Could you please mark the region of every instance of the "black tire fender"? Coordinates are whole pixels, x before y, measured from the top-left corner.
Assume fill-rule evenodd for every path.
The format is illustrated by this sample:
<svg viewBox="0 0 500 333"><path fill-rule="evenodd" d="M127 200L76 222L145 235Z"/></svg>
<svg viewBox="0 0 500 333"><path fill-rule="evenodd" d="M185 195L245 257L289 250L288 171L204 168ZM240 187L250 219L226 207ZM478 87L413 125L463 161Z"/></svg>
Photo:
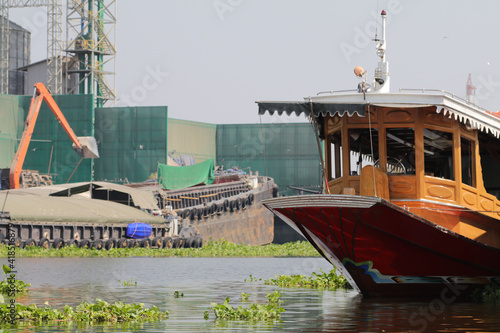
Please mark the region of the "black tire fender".
<svg viewBox="0 0 500 333"><path fill-rule="evenodd" d="M142 240L141 239L140 246L143 248L150 248L151 246L151 240L148 238L146 238Z"/></svg>
<svg viewBox="0 0 500 333"><path fill-rule="evenodd" d="M213 203L211 206L211 214L216 214L218 210L218 205L217 203Z"/></svg>
<svg viewBox="0 0 500 333"><path fill-rule="evenodd" d="M130 248L136 248L140 246L139 242L135 239L129 239L127 243L127 247Z"/></svg>
<svg viewBox="0 0 500 333"><path fill-rule="evenodd" d="M194 208L190 210L190 220L194 220L196 219L198 214L198 210L195 208Z"/></svg>
<svg viewBox="0 0 500 333"><path fill-rule="evenodd" d="M164 237L163 240L163 248L167 248L168 249L172 248L173 244L172 239L171 237Z"/></svg>
<svg viewBox="0 0 500 333"><path fill-rule="evenodd" d="M84 247L89 248L90 246L90 240L88 239L84 239L82 240L78 243L78 247L81 248L86 248Z"/></svg>
<svg viewBox="0 0 500 333"><path fill-rule="evenodd" d="M37 245L35 240L32 238L28 238L25 242L24 247L32 246L36 246Z"/></svg>
<svg viewBox="0 0 500 333"><path fill-rule="evenodd" d="M61 238L56 238L53 242L52 248L59 249L64 247L65 245L64 240Z"/></svg>
<svg viewBox="0 0 500 333"><path fill-rule="evenodd" d="M48 249L50 249L51 245L49 240L48 239L48 238L43 237L43 239L42 237L38 243L38 246L41 247Z"/></svg>
<svg viewBox="0 0 500 333"><path fill-rule="evenodd" d="M153 240L151 245L154 247L159 248L157 249L162 249L163 247L163 241L162 237L155 237Z"/></svg>
<svg viewBox="0 0 500 333"><path fill-rule="evenodd" d="M117 241L116 239L112 238L113 239L109 239L105 242L104 247L107 250L109 250L115 247L116 247Z"/></svg>
<svg viewBox="0 0 500 333"><path fill-rule="evenodd" d="M125 238L120 238L117 243L116 246L118 248L127 248L128 244L128 240Z"/></svg>
<svg viewBox="0 0 500 333"><path fill-rule="evenodd" d="M92 244L91 248L94 248L98 250L102 250L104 247L103 241L100 239L96 239Z"/></svg>
<svg viewBox="0 0 500 333"><path fill-rule="evenodd" d="M180 247L182 242L180 237L177 237L173 238L172 244L172 248L178 248Z"/></svg>
<svg viewBox="0 0 500 333"><path fill-rule="evenodd" d="M191 237L186 240L186 247L191 248L195 248L195 241L194 237Z"/></svg>
<svg viewBox="0 0 500 333"><path fill-rule="evenodd" d="M14 246L19 248L22 249L24 244L23 243L22 239L19 237L15 237L14 242Z"/></svg>
<svg viewBox="0 0 500 333"><path fill-rule="evenodd" d="M201 236L196 236L194 239L195 242L194 247L197 248L201 248L203 245L203 240Z"/></svg>

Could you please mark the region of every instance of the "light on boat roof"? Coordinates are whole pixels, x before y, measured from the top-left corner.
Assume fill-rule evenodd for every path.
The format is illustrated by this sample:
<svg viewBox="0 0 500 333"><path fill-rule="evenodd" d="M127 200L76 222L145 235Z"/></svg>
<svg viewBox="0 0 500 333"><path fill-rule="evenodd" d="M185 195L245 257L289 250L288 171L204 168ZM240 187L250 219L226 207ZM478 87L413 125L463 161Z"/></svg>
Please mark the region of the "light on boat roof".
<svg viewBox="0 0 500 333"><path fill-rule="evenodd" d="M354 68L354 72L357 77L362 77L364 73L365 73L363 68L361 66L357 66Z"/></svg>

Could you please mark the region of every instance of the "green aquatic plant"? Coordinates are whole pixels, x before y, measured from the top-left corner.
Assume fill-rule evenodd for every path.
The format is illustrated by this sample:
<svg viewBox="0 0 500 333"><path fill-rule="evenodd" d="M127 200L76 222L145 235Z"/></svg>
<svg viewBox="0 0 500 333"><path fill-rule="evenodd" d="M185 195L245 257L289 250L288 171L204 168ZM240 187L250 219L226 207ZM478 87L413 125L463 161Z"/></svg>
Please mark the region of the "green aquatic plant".
<svg viewBox="0 0 500 333"><path fill-rule="evenodd" d="M122 302L109 303L98 298L95 303L91 303L83 302L75 308L66 305L62 310L52 308L48 302L45 302L46 307L39 307L35 304L27 305L15 304L15 315L16 321L30 322L38 324L51 321L84 323L89 324L111 323L134 322L149 321L162 319L168 317L168 311L160 311L158 307L145 308L143 303L135 304L126 304ZM12 319L11 310L7 305L0 305L0 322L11 322Z"/></svg>
<svg viewBox="0 0 500 333"><path fill-rule="evenodd" d="M251 293L247 293L243 292L241 294L241 298L242 302L250 301L249 300L250 295L251 297Z"/></svg>
<svg viewBox="0 0 500 333"><path fill-rule="evenodd" d="M222 304L212 303L210 308L214 311L215 316L217 320L237 320L260 321L271 321L280 319L281 313L285 311L281 306L283 302L281 299L282 294L276 291L272 294L268 292L266 298L269 300L264 304L255 303L251 304L246 308L239 306L236 308L229 304L231 298L227 297ZM209 319L209 314L207 310L204 315L204 319Z"/></svg>
<svg viewBox="0 0 500 333"><path fill-rule="evenodd" d="M177 298L184 297L184 294L179 292L180 291L175 291L174 294L174 298Z"/></svg>
<svg viewBox="0 0 500 333"><path fill-rule="evenodd" d="M42 247L30 247L22 249L16 249L16 256L19 257L318 257L319 254L309 242L300 241L283 244L271 244L259 246L253 246L241 244L240 245L223 240L218 241L209 241L201 248L165 248L161 249L151 248L115 248L108 250L100 249L79 248L74 246L57 249L46 249ZM8 255L7 247L0 247L0 257L6 258Z"/></svg>
<svg viewBox="0 0 500 333"><path fill-rule="evenodd" d="M123 286L137 286L137 281L134 281L134 278L133 278L129 281L124 280L122 283Z"/></svg>
<svg viewBox="0 0 500 333"><path fill-rule="evenodd" d="M262 278L256 278L252 276L254 275L250 274L249 278L250 277L247 281L247 279L244 279L245 282L250 281L248 282L253 282L262 281Z"/></svg>
<svg viewBox="0 0 500 333"><path fill-rule="evenodd" d="M472 298L477 302L496 304L500 305L500 286L495 284L490 284L483 287L484 288L479 288L475 289L472 293Z"/></svg>
<svg viewBox="0 0 500 333"><path fill-rule="evenodd" d="M336 289L340 288L345 289L350 289L352 288L345 277L336 274L336 270L334 269L327 273L320 269L320 273L313 272L309 278L305 275L279 275L274 278L264 280L264 284L269 285L275 285L281 287L297 287L304 288L327 289Z"/></svg>
<svg viewBox="0 0 500 333"><path fill-rule="evenodd" d="M15 278L15 274L11 274L13 270L8 266L4 264L2 267L2 270L5 276L5 277L0 283L0 294L6 295L10 297L27 292L27 288L31 286L31 284Z"/></svg>

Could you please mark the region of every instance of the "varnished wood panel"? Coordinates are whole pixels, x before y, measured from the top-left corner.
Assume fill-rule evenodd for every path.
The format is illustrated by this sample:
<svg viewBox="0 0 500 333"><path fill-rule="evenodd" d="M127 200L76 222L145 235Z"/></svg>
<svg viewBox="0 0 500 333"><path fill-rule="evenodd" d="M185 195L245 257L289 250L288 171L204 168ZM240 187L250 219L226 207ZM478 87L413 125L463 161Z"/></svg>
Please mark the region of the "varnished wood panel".
<svg viewBox="0 0 500 333"><path fill-rule="evenodd" d="M417 184L415 176L389 176L389 187L390 195L391 199L400 198L417 198Z"/></svg>
<svg viewBox="0 0 500 333"><path fill-rule="evenodd" d="M356 179L349 179L347 188L348 187L354 188L356 193L359 194L360 192L360 181L359 176L357 177L354 178Z"/></svg>
<svg viewBox="0 0 500 333"><path fill-rule="evenodd" d="M340 127L342 126L342 121L341 117L337 116L333 117L330 117L324 121L326 121L326 133L327 135L332 133L336 131Z"/></svg>
<svg viewBox="0 0 500 333"><path fill-rule="evenodd" d="M424 177L425 187L425 196L431 199L436 199L450 201L456 201L456 189L455 182L447 180L438 179L434 179L430 177Z"/></svg>
<svg viewBox="0 0 500 333"><path fill-rule="evenodd" d="M347 123L350 124L368 124L369 122L368 118L367 116L363 117L360 117L356 114L350 117L347 117ZM378 117L376 112L375 112L373 108L371 108L369 112L370 116L370 123L373 124L377 122L378 121ZM368 115L368 110L367 113Z"/></svg>
<svg viewBox="0 0 500 333"><path fill-rule="evenodd" d="M384 123L388 124L395 123L405 123L414 122L415 120L415 109L387 109L389 110L384 110L384 114L383 119L384 119Z"/></svg>
<svg viewBox="0 0 500 333"><path fill-rule="evenodd" d="M424 124L443 126L448 126L448 128L451 128L456 123L452 118L444 117L442 113L437 114L439 113L428 111L424 114L424 118L423 120Z"/></svg>
<svg viewBox="0 0 500 333"><path fill-rule="evenodd" d="M477 209L477 194L474 190L476 189L467 188L464 186L462 186L461 197L462 195L462 200L461 202L463 206L473 209Z"/></svg>
<svg viewBox="0 0 500 333"><path fill-rule="evenodd" d="M492 212L494 207L495 207L495 201L496 201L493 196L489 197L488 197L484 195L480 195L479 200L479 206L478 208L487 212Z"/></svg>
<svg viewBox="0 0 500 333"><path fill-rule="evenodd" d="M328 182L329 194L341 194L343 190L343 178L339 178ZM325 188L326 193L328 193L328 192Z"/></svg>

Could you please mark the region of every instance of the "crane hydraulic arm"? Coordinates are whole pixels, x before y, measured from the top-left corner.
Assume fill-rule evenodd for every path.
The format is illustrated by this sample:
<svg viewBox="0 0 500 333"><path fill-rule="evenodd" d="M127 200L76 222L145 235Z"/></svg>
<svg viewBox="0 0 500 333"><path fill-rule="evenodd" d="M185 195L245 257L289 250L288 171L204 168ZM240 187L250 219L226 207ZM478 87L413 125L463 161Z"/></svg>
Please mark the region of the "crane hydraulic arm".
<svg viewBox="0 0 500 333"><path fill-rule="evenodd" d="M20 177L23 165L32 136L42 101L45 101L65 131L73 142L73 147L78 154L84 158L99 158L96 141L94 137L77 137L71 128L59 107L43 83L35 83L35 91L31 102L22 137L20 142L10 169L10 189L18 189L20 185Z"/></svg>

